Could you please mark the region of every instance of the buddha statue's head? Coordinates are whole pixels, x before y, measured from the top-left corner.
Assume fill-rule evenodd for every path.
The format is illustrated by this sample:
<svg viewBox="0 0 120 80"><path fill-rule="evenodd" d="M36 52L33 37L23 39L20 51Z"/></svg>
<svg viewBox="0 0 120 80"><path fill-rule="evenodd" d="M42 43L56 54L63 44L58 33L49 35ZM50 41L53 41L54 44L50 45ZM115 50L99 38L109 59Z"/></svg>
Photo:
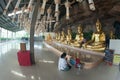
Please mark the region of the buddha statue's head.
<svg viewBox="0 0 120 80"><path fill-rule="evenodd" d="M101 30L101 24L99 20L100 19L97 19L96 26L97 32L100 32Z"/></svg>
<svg viewBox="0 0 120 80"><path fill-rule="evenodd" d="M78 27L78 33L81 33L82 31L82 29L80 25Z"/></svg>

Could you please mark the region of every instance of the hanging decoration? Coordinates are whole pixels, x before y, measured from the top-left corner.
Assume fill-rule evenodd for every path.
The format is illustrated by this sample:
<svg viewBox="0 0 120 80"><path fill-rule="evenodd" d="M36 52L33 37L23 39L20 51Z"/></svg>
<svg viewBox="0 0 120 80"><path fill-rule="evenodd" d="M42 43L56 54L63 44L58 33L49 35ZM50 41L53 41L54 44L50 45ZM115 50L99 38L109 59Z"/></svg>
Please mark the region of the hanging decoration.
<svg viewBox="0 0 120 80"><path fill-rule="evenodd" d="M24 21L23 20L23 15L26 7L25 4L23 8L22 6L22 13L20 15L20 22Z"/></svg>
<svg viewBox="0 0 120 80"><path fill-rule="evenodd" d="M52 11L51 7L49 7L47 11L47 20L50 20L50 15Z"/></svg>
<svg viewBox="0 0 120 80"><path fill-rule="evenodd" d="M16 11L17 13L19 5L21 1L22 0L18 0L14 9L13 14L14 12L13 18L13 22L14 22L16 15Z"/></svg>
<svg viewBox="0 0 120 80"><path fill-rule="evenodd" d="M46 3L48 0L43 0L43 3L41 9L41 15L45 15L44 14Z"/></svg>
<svg viewBox="0 0 120 80"><path fill-rule="evenodd" d="M32 5L34 0L30 0L28 5L27 10L28 13L32 11Z"/></svg>
<svg viewBox="0 0 120 80"><path fill-rule="evenodd" d="M70 2L68 0L65 2L66 12L66 19L69 20L70 18L69 7L70 9Z"/></svg>
<svg viewBox="0 0 120 80"><path fill-rule="evenodd" d="M92 0L88 0L90 10L94 11L95 9L94 1Z"/></svg>
<svg viewBox="0 0 120 80"><path fill-rule="evenodd" d="M3 15L6 15L6 13L10 4L13 0L9 0L9 3L8 1L7 5L4 10Z"/></svg>
<svg viewBox="0 0 120 80"><path fill-rule="evenodd" d="M59 5L61 2L61 0L54 0L55 4L55 17L59 16Z"/></svg>
<svg viewBox="0 0 120 80"><path fill-rule="evenodd" d="M60 21L59 20L59 13L57 17L56 15L56 22Z"/></svg>

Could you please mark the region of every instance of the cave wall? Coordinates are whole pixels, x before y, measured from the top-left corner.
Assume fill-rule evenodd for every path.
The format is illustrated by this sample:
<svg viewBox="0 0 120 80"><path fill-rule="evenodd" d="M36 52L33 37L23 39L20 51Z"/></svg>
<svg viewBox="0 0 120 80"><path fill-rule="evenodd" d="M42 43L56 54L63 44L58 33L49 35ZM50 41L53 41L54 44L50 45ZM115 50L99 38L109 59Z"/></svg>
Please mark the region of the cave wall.
<svg viewBox="0 0 120 80"><path fill-rule="evenodd" d="M57 32L58 31L64 30L66 32L69 27L72 29L72 32L77 32L77 28L80 23L83 29L83 32L87 32L91 31L95 32L96 31L95 24L97 19L99 19L102 25L102 30L106 33L104 34L109 35L110 31L113 31L115 33L114 23L115 21L119 21L120 23L120 15L117 13L120 13L119 11L115 11L118 10L115 8L120 8L119 3L118 4L116 3L111 2L109 3L106 2L108 1L105 1L105 3L98 4L100 3L96 2L95 1L96 7L96 11L93 11L89 10L89 8L87 4L87 2L84 2L87 0L83 0L85 1L81 4L77 3L73 5L72 6L70 9L70 20L66 20L65 15L61 18L60 22L60 26L57 28ZM107 7L105 4L107 3L108 4Z"/></svg>

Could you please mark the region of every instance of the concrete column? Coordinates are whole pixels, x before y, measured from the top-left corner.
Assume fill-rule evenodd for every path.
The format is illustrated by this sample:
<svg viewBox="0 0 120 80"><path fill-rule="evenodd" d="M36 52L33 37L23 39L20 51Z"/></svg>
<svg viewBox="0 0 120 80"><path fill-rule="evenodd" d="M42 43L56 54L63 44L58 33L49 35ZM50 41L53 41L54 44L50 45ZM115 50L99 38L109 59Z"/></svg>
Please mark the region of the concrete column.
<svg viewBox="0 0 120 80"><path fill-rule="evenodd" d="M35 5L35 6L32 17L30 28L30 52L31 60L32 64L35 64L34 51L34 33L35 25L37 17L38 10L39 6L40 0L37 0L36 4Z"/></svg>

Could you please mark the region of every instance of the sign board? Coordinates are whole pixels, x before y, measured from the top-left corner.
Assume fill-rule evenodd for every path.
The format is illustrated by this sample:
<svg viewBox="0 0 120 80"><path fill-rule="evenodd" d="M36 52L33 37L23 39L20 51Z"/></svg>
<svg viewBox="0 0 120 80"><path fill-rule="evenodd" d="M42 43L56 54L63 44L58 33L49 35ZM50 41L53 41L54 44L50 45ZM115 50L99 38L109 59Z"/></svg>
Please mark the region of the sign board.
<svg viewBox="0 0 120 80"><path fill-rule="evenodd" d="M120 39L110 39L110 43L109 48L110 49L114 50L114 54L120 54Z"/></svg>
<svg viewBox="0 0 120 80"><path fill-rule="evenodd" d="M114 54L113 64L114 63L116 65L118 65L120 62L120 54Z"/></svg>

